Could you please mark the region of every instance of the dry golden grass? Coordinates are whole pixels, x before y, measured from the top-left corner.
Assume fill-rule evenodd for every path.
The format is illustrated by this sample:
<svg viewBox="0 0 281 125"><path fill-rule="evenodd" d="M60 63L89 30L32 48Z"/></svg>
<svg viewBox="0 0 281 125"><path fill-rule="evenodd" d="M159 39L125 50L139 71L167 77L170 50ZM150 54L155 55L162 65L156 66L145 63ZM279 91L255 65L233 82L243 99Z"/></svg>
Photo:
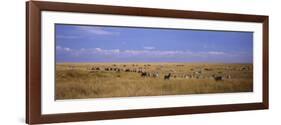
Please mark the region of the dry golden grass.
<svg viewBox="0 0 281 125"><path fill-rule="evenodd" d="M113 67L113 63L60 63L56 65L56 72L55 99L71 99L94 98L119 97L144 96L174 95L183 94L193 94L216 93L245 92L251 92L253 89L253 73L252 64L211 64L171 63L150 63L151 66L147 67L146 71L153 72L159 72L159 77L155 78L150 77L146 78L141 77L140 73L132 72L126 72L106 71L102 70L94 71L88 69L94 66L102 68ZM164 75L172 71L174 75L183 74L189 74L199 70L203 70L201 76L205 78L194 79L178 78L172 78L169 80L163 80ZM143 66L149 63L115 63L115 67L124 68L123 66L126 65L126 68L132 69L136 67L145 67ZM230 75L232 78L219 81L217 81L211 78L212 74ZM250 68L246 70L240 70L245 66ZM133 64L137 65L139 66L133 66ZM204 70L205 69L212 69L210 70Z"/></svg>

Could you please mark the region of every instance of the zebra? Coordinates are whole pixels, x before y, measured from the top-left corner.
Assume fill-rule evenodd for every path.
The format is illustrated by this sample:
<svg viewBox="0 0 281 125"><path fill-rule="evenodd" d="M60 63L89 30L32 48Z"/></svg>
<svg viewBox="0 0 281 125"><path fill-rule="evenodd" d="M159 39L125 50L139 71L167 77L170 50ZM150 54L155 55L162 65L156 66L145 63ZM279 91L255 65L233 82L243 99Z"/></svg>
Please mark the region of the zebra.
<svg viewBox="0 0 281 125"><path fill-rule="evenodd" d="M146 72L142 72L141 75L141 77L147 77L148 75L148 73Z"/></svg>
<svg viewBox="0 0 281 125"><path fill-rule="evenodd" d="M217 81L222 81L224 79L222 78L224 77L220 76L213 75L214 80Z"/></svg>
<svg viewBox="0 0 281 125"><path fill-rule="evenodd" d="M171 76L171 73L169 73L169 74L164 76L164 80L169 80Z"/></svg>
<svg viewBox="0 0 281 125"><path fill-rule="evenodd" d="M156 72L157 73L153 73L152 76L155 78L159 76L160 75Z"/></svg>

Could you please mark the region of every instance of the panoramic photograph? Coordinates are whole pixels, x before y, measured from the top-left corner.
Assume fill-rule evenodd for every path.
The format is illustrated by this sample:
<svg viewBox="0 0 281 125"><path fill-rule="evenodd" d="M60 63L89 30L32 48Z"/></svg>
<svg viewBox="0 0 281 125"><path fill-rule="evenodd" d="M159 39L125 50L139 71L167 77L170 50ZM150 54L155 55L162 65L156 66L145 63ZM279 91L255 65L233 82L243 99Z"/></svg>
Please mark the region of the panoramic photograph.
<svg viewBox="0 0 281 125"><path fill-rule="evenodd" d="M227 31L198 30L186 29L155 28L135 27L104 26L88 25L63 24L55 24L55 57L56 61L55 68L55 100L74 99L103 98L124 97L151 96L179 95L198 94L216 94L244 92L253 92L253 32Z"/></svg>

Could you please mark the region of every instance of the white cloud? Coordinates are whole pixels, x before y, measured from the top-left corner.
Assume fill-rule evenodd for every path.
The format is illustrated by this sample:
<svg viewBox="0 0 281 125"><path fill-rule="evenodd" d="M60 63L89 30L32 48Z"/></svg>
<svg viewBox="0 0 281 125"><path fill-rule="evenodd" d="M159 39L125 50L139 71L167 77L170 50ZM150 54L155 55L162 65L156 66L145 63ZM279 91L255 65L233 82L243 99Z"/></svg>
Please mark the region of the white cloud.
<svg viewBox="0 0 281 125"><path fill-rule="evenodd" d="M95 48L94 51L91 50L93 49L88 49L88 51L93 51L91 52L98 53L111 54L111 53L114 54L118 53L121 51L118 49L113 49L107 50L99 48Z"/></svg>
<svg viewBox="0 0 281 125"><path fill-rule="evenodd" d="M85 32L94 34L99 35L117 35L120 33L116 32L112 32L104 29L105 28L90 26L77 26L77 29Z"/></svg>
<svg viewBox="0 0 281 125"><path fill-rule="evenodd" d="M186 50L187 51L177 50L130 50L110 49L94 48L86 49L84 48L77 50L65 47L57 46L56 48L57 50L65 52L71 55L80 56L94 56L98 55L103 56L101 55L112 56L131 57L131 56L148 57L180 57L184 58L191 57L200 57L217 56L224 55L222 56L232 55L236 55L233 53L227 53L219 51L199 52L193 52Z"/></svg>
<svg viewBox="0 0 281 125"><path fill-rule="evenodd" d="M145 50L126 50L122 52L125 54L137 55L142 54L147 54L151 51Z"/></svg>
<svg viewBox="0 0 281 125"><path fill-rule="evenodd" d="M73 35L56 35L56 38L65 39L75 39L79 38L79 36Z"/></svg>
<svg viewBox="0 0 281 125"><path fill-rule="evenodd" d="M69 52L73 50L67 47L56 46L56 50L59 51Z"/></svg>
<svg viewBox="0 0 281 125"><path fill-rule="evenodd" d="M175 50L177 51L169 50L126 50L120 53L123 53L131 55L136 55L143 56L141 55L157 56L169 56L176 55L174 56L179 55L189 55L194 54L189 51L179 51Z"/></svg>
<svg viewBox="0 0 281 125"><path fill-rule="evenodd" d="M216 51L209 51L208 54L213 55L221 55L226 54L224 52Z"/></svg>
<svg viewBox="0 0 281 125"><path fill-rule="evenodd" d="M154 50L156 48L152 46L146 46L142 48L145 48L143 49L150 50Z"/></svg>
<svg viewBox="0 0 281 125"><path fill-rule="evenodd" d="M100 48L96 48L94 49L98 52L101 52L103 50Z"/></svg>
<svg viewBox="0 0 281 125"><path fill-rule="evenodd" d="M72 50L69 48L64 48L64 50L68 52Z"/></svg>

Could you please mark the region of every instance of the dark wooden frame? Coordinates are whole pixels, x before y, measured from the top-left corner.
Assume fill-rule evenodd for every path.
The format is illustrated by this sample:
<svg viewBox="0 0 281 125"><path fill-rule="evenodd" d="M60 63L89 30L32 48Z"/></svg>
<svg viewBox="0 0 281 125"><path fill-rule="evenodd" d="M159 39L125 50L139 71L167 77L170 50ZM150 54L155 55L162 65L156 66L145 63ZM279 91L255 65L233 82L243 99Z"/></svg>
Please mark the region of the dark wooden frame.
<svg viewBox="0 0 281 125"><path fill-rule="evenodd" d="M130 7L108 6L100 5L80 4L66 3L46 2L30 1L26 3L26 123L32 124L60 122L83 121L92 120L115 119L123 118L144 117L158 116L175 115L185 114L206 113L214 112L237 111L247 110L268 109L269 107L268 68L268 39L268 28L269 22L268 16L256 15L234 14L207 12L189 11L185 11L162 9L140 8ZM134 110L108 111L77 113L57 114L45 115L41 114L41 11L53 11L68 12L91 13L109 14L128 15L140 16L161 17L177 18L198 19L211 20L230 21L253 22L263 23L263 99L262 103L251 103L239 104L217 105L184 107L144 109Z"/></svg>

